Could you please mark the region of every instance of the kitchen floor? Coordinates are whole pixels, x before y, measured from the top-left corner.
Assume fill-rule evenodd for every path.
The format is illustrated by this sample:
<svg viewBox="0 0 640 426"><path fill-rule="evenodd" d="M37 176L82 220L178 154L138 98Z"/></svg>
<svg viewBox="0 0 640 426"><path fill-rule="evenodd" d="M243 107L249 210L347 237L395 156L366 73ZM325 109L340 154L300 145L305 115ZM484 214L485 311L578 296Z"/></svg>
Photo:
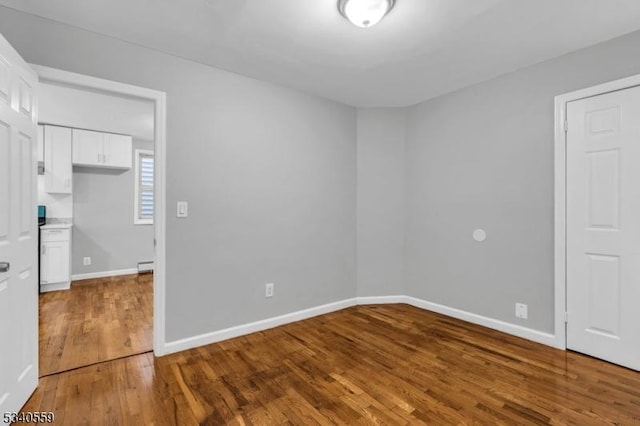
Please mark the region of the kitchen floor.
<svg viewBox="0 0 640 426"><path fill-rule="evenodd" d="M73 282L70 290L45 293L40 295L39 304L40 315L39 323L40 377L102 362L152 351L153 321L153 274L135 274L122 276L78 281Z"/></svg>

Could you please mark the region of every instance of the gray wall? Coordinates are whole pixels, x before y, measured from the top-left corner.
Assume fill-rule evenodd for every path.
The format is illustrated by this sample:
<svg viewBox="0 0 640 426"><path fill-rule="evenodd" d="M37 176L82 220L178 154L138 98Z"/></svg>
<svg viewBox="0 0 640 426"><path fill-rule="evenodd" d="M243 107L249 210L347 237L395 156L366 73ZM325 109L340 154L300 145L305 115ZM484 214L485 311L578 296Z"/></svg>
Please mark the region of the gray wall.
<svg viewBox="0 0 640 426"><path fill-rule="evenodd" d="M640 32L525 69L398 112L385 110L356 111L352 108L184 60L109 38L0 7L0 31L31 62L165 91L168 97L167 232L167 341L171 341L350 297L403 292L402 271L397 262L404 257L404 292L412 296L543 331L553 331L553 96L640 72ZM175 219L175 201L190 200L190 218ZM529 321L519 321L514 317L514 302L529 303ZM488 230L488 240L482 245L471 240L471 232L479 226ZM263 297L265 282L276 282L274 299ZM406 146L402 146L402 115L406 113ZM405 202L402 206L403 177L397 172L404 167ZM404 240L393 234L404 227Z"/></svg>
<svg viewBox="0 0 640 426"><path fill-rule="evenodd" d="M554 96L608 81L640 73L640 31L630 35L545 62L413 107L409 111L407 141L407 202L406 257L407 291L412 296L543 331L553 332L553 196ZM517 320L514 314L515 301L529 304L529 320ZM471 232L478 227L485 228L489 236L483 245L472 241Z"/></svg>
<svg viewBox="0 0 640 426"><path fill-rule="evenodd" d="M109 169L74 167L73 174L73 213L72 274L80 274L136 268L139 261L150 261L154 260L153 233L153 225L134 225L135 167L125 171ZM132 157L136 149L153 150L153 143L134 139ZM84 267L82 259L86 256L92 257L92 265Z"/></svg>
<svg viewBox="0 0 640 426"><path fill-rule="evenodd" d="M0 7L0 30L13 46L30 62L164 91L167 95L167 251L166 338L171 341L356 296L356 112L353 108L167 55L114 39ZM177 200L188 200L190 217L185 219L174 218ZM275 298L264 299L265 282L275 282Z"/></svg>
<svg viewBox="0 0 640 426"><path fill-rule="evenodd" d="M358 175L357 198L358 224L358 296L375 296L404 294L404 205L405 197L404 190L406 109L363 109L358 111Z"/></svg>

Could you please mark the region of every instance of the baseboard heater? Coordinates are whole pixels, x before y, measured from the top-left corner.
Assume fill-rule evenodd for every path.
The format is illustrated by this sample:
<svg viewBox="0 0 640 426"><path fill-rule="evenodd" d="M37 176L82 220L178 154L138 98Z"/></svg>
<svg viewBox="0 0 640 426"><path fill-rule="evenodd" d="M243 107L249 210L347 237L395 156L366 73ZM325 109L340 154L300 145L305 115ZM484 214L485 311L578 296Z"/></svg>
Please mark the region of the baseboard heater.
<svg viewBox="0 0 640 426"><path fill-rule="evenodd" d="M154 270L154 262L152 261L144 261L142 262L138 262L137 266L138 272L139 273L152 273Z"/></svg>

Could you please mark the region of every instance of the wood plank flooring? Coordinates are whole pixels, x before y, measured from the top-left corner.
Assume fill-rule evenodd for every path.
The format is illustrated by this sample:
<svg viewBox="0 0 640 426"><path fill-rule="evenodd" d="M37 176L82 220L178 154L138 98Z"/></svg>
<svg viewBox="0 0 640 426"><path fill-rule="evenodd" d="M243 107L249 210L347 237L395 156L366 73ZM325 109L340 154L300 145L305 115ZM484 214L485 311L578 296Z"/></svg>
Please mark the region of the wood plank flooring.
<svg viewBox="0 0 640 426"><path fill-rule="evenodd" d="M405 305L356 306L355 307L258 333L159 358L144 354L42 378L38 389L23 409L27 411L54 411L58 424L127 425L202 425L343 424L439 425L454 424L576 424L580 425L621 424L640 424L640 373L571 352L565 352Z"/></svg>
<svg viewBox="0 0 640 426"><path fill-rule="evenodd" d="M153 274L136 274L116 277L86 280L73 282L70 290L45 293L41 294L39 300L40 317L39 324L39 367L41 376L152 350L153 314Z"/></svg>

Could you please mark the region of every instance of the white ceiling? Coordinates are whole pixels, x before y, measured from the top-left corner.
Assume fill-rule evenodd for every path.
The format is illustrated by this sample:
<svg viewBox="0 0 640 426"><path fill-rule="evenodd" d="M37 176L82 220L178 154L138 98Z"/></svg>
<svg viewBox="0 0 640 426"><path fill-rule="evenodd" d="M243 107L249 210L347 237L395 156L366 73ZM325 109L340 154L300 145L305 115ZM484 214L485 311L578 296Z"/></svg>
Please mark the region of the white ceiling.
<svg viewBox="0 0 640 426"><path fill-rule="evenodd" d="M395 9L378 25L369 29L361 29L352 25L339 15L335 0L0 0L0 4L228 70L291 87L355 106L407 106L539 62L640 29L640 0L397 0Z"/></svg>

